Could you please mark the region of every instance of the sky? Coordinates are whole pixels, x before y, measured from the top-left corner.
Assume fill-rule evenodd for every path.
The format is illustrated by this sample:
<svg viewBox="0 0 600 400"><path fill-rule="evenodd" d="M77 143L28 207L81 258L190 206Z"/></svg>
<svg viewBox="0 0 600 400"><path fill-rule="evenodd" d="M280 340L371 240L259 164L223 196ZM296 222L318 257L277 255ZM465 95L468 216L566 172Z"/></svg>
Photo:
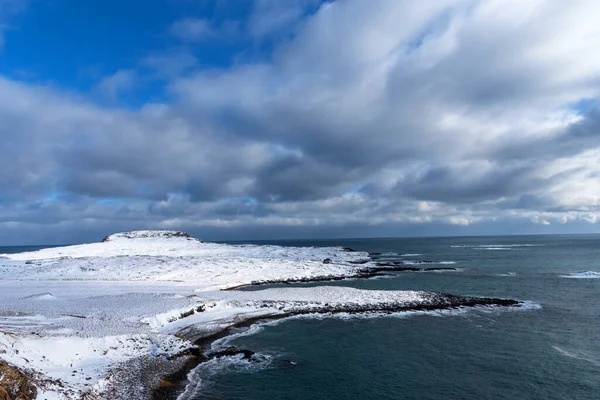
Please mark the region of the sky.
<svg viewBox="0 0 600 400"><path fill-rule="evenodd" d="M137 229L180 229L208 240L575 233L600 233L600 43L600 2L540 0L449 0L445 1L363 0L88 0L0 0L0 245L77 243L98 240L112 232Z"/></svg>

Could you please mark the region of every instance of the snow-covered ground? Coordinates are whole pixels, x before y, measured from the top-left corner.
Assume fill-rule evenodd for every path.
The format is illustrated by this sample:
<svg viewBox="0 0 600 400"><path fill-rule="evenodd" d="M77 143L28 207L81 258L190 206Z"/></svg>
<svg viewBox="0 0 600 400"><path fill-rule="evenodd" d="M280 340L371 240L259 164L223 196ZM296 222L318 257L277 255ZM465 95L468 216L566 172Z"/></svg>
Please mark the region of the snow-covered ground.
<svg viewBox="0 0 600 400"><path fill-rule="evenodd" d="M367 253L346 251L342 248L290 247L204 243L178 232L144 231L113 235L98 243L54 248L25 253L0 255L0 358L34 374L40 387L38 399L78 399L85 393L101 398L116 398L107 392L112 370L120 364L142 357L173 358L192 346L191 341L212 334L248 319L310 311L325 307L358 307L385 304L400 305L428 303L427 293L407 291L370 291L339 287L290 288L253 291L221 290L251 283L332 276L343 277L355 275L363 266L351 263L369 258Z"/></svg>
<svg viewBox="0 0 600 400"><path fill-rule="evenodd" d="M366 252L348 252L338 247L294 247L243 245L233 245L209 243L186 237L136 236L131 233L126 236L110 235L105 242L45 249L39 251L6 255L0 254L0 267L0 274L3 280L17 280L138 281L158 281L181 282L195 285L198 290L222 289L259 281L307 278L318 276L345 276L354 274L358 267L347 262L369 258ZM331 259L331 264L322 263L325 258ZM27 267L23 268L23 262L27 262Z"/></svg>
<svg viewBox="0 0 600 400"><path fill-rule="evenodd" d="M195 335L210 334L236 323L242 318L280 314L281 310L265 307L238 299L235 291L221 292L217 290L250 283L324 276L346 276L354 274L358 267L348 262L368 258L368 253L348 252L341 248L306 248L205 243L173 232L146 231L112 235L99 243L53 248L19 254L0 254L0 357L20 368L36 373L46 384L40 391L40 398L79 398L83 392L101 393L105 385L104 376L118 363L140 356L170 357L191 346L191 342L172 335L194 326ZM180 317L201 306L207 310L185 318ZM322 263L325 258L331 259L331 264Z"/></svg>

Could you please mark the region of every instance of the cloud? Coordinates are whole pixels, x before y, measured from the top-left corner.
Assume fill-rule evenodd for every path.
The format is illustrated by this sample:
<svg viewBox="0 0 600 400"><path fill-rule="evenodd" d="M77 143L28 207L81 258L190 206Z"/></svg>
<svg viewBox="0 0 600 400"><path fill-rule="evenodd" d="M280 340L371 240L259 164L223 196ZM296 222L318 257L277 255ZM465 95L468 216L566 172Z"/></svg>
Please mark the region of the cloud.
<svg viewBox="0 0 600 400"><path fill-rule="evenodd" d="M8 232L63 232L55 237L69 238L69 229L82 230L101 237L106 231L147 227L180 228L221 237L265 236L351 236L462 233L508 233L589 231L600 218L600 117L596 100L600 95L599 29L593 17L600 8L591 2L454 1L434 2L349 0L324 3L308 14L302 13L291 37L285 36L267 61L237 64L227 69L200 69L192 55L182 52L181 62L170 63L169 53L149 57L142 63L168 81L165 103L149 103L136 110L100 107L82 96L0 78L0 170L0 225ZM107 79L105 93L116 95L128 87L127 80L115 75ZM576 107L584 98L588 108Z"/></svg>
<svg viewBox="0 0 600 400"><path fill-rule="evenodd" d="M123 92L130 91L136 85L138 77L134 70L126 69L128 70L120 70L109 76L102 78L96 86L96 91L111 99L115 99Z"/></svg>
<svg viewBox="0 0 600 400"><path fill-rule="evenodd" d="M209 20L200 18L186 18L177 21L170 26L170 33L182 40L192 42L204 41L212 38L216 35L216 31Z"/></svg>
<svg viewBox="0 0 600 400"><path fill-rule="evenodd" d="M248 22L248 29L251 35L257 38L263 38L267 36L282 33L287 33L293 31L302 21L306 14L318 8L319 1L313 0L290 0L286 1L268 0L255 0L253 3L253 9Z"/></svg>
<svg viewBox="0 0 600 400"><path fill-rule="evenodd" d="M157 77L170 79L174 77L180 76L190 71L198 65L198 61L194 55L183 49L175 49L175 50L156 52L141 59L140 63L142 67L150 69Z"/></svg>

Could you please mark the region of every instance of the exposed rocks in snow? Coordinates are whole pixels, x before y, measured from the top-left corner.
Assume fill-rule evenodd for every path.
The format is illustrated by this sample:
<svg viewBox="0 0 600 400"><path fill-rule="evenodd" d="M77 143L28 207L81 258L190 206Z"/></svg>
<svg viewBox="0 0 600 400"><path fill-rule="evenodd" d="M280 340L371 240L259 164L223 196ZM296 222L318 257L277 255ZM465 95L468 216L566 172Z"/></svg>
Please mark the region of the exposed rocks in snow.
<svg viewBox="0 0 600 400"><path fill-rule="evenodd" d="M117 239L131 239L154 238L161 238L165 239L174 238L192 238L186 232L180 231L156 230L147 230L145 231L134 231L119 233L112 234L105 237L101 242L106 242Z"/></svg>

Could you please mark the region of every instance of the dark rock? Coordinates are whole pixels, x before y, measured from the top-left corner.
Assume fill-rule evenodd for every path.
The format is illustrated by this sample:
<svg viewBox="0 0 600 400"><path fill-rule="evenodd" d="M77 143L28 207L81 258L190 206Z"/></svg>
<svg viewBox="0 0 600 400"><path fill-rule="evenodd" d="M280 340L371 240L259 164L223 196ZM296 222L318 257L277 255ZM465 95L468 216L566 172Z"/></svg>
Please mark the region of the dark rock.
<svg viewBox="0 0 600 400"><path fill-rule="evenodd" d="M330 264L332 263L332 259L330 258L325 258L323 261L324 264Z"/></svg>
<svg viewBox="0 0 600 400"><path fill-rule="evenodd" d="M233 356L242 355L242 359L254 362L258 362L261 361L259 357L256 356L255 352L245 349L239 349L233 346L231 346L206 354L206 357L209 359L220 357L229 357Z"/></svg>
<svg viewBox="0 0 600 400"><path fill-rule="evenodd" d="M343 251L348 252L357 252L357 251L349 247L345 247L344 246Z"/></svg>
<svg viewBox="0 0 600 400"><path fill-rule="evenodd" d="M155 237L166 238L181 237L190 239L194 240L186 232L180 231L175 231L158 230L154 231L134 231L118 233L112 234L105 237L101 242L106 242L114 239L115 238L125 238L129 239L144 238Z"/></svg>

